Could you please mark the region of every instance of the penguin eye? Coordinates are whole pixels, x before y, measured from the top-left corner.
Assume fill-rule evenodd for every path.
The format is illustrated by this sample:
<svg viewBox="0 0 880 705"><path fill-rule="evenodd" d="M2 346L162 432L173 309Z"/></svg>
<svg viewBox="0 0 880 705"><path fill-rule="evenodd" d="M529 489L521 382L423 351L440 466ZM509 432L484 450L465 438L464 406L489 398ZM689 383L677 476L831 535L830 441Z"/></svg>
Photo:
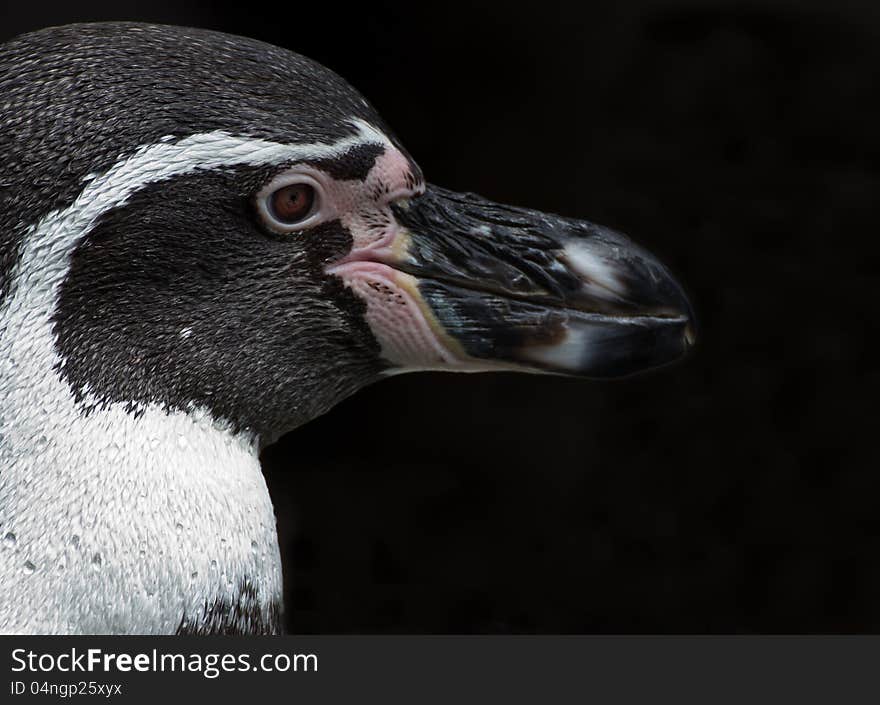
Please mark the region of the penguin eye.
<svg viewBox="0 0 880 705"><path fill-rule="evenodd" d="M272 193L270 199L270 205L272 214L278 221L287 225L293 225L305 219L312 211L315 199L315 190L311 185L304 183L295 183L280 188Z"/></svg>
<svg viewBox="0 0 880 705"><path fill-rule="evenodd" d="M321 192L318 183L305 174L291 174L270 183L257 194L256 201L257 209L266 226L272 231L283 234L297 231L314 224L320 218Z"/></svg>

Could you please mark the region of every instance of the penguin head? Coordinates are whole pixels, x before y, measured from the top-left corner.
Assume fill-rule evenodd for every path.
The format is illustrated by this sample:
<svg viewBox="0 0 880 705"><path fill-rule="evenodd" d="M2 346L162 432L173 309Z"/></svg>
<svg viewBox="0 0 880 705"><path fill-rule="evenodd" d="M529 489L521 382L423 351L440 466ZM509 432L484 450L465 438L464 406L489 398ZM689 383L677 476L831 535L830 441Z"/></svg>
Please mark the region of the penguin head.
<svg viewBox="0 0 880 705"><path fill-rule="evenodd" d="M84 407L124 402L136 413L139 405L158 404L169 409L207 408L213 416L267 441L320 413L364 385L396 372L424 369L473 371L501 369L600 377L623 375L673 361L692 343L693 315L681 288L662 264L622 235L591 223L499 204L426 184L420 169L370 104L341 78L305 57L253 40L198 29L115 23L67 26L26 35L0 48L0 89L6 100L0 111L0 305L9 305L28 288L44 293L54 337L55 368Z"/></svg>

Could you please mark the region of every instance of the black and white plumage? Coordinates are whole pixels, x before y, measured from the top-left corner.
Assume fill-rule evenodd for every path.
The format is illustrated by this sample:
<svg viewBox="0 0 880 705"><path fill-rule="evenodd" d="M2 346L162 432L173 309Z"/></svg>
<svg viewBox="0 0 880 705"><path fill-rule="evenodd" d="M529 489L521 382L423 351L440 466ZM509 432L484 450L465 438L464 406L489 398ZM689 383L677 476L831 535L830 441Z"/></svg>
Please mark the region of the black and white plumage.
<svg viewBox="0 0 880 705"><path fill-rule="evenodd" d="M670 361L687 349L692 315L682 291L663 267L624 237L591 224L496 204L426 185L419 169L371 106L340 78L304 57L252 40L196 29L115 23L67 26L29 34L0 47L0 620L6 632L268 633L280 630L281 568L272 506L259 468L258 449L381 376L416 369L548 371L610 377ZM277 195L292 186L293 196L314 199L298 222L279 217Z"/></svg>

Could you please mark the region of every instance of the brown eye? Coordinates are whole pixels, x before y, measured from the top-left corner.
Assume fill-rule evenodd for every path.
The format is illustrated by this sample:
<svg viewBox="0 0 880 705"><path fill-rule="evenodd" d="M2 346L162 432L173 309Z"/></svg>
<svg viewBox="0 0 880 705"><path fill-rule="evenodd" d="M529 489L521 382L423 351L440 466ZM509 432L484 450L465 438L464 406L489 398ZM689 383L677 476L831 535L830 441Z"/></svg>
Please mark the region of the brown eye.
<svg viewBox="0 0 880 705"><path fill-rule="evenodd" d="M320 179L311 174L292 169L267 182L255 195L254 202L257 214L265 228L277 234L289 234L310 228L333 217L336 212L331 201L326 198L324 189Z"/></svg>
<svg viewBox="0 0 880 705"><path fill-rule="evenodd" d="M273 192L269 199L269 203L272 216L281 223L287 225L293 225L307 218L312 212L316 200L314 187L306 183L294 183L282 187Z"/></svg>

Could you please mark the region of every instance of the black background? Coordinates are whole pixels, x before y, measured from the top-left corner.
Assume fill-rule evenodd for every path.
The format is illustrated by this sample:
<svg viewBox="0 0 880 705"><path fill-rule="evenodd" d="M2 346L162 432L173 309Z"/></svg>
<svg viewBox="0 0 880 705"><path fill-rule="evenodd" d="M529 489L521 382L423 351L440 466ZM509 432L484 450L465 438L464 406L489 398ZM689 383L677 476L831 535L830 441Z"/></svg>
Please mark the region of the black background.
<svg viewBox="0 0 880 705"><path fill-rule="evenodd" d="M877 100L879 10L865 4L777 1L747 4L645 0L604 4L395 2L250 2L229 6L179 0L173 2L77 3L64 9L31 2L4 8L0 40L46 25L96 19L136 19L202 26L252 36L310 55L344 76L376 105L433 182L499 200L593 220L627 232L663 258L685 283L700 317L700 341L692 357L676 366L616 383L598 383L511 375L408 375L369 388L265 451L263 459L278 516L287 585L287 622L293 632L859 632L880 630L880 499L876 442L878 374L868 336L876 315L880 117Z"/></svg>

